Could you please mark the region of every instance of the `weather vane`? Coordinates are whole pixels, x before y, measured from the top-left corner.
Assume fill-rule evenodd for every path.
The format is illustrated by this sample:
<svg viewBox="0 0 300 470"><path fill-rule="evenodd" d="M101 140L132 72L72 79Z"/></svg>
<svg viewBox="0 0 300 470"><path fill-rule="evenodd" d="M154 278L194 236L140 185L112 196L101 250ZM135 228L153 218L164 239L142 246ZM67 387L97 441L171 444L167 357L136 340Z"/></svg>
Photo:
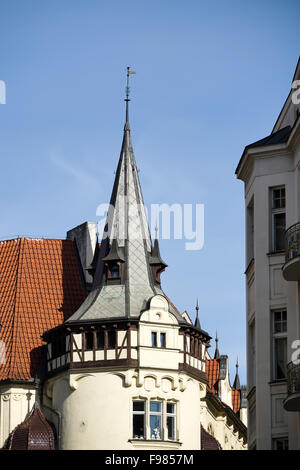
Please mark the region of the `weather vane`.
<svg viewBox="0 0 300 470"><path fill-rule="evenodd" d="M127 77L126 94L126 100L124 101L129 101L129 95L130 91L129 84L129 76L132 74L136 74L136 72L135 71L131 71L129 66L128 68L127 66Z"/></svg>

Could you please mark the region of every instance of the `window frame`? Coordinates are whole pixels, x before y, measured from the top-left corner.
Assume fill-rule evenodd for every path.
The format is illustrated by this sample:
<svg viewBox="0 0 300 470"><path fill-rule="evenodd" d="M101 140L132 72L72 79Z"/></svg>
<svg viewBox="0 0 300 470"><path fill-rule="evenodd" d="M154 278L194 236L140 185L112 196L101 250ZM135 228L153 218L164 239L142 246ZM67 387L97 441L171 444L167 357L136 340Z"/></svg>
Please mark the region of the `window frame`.
<svg viewBox="0 0 300 470"><path fill-rule="evenodd" d="M149 416L148 421L150 437L151 440L164 440L164 434L163 415L163 401L158 399L150 399L149 402ZM155 416L160 417L160 437L158 438L153 438L151 434L151 416ZM160 405L160 411L151 411L151 403L159 403Z"/></svg>
<svg viewBox="0 0 300 470"><path fill-rule="evenodd" d="M132 437L134 439L144 440L146 439L147 429L146 421L147 411L147 400L145 399L140 399L136 398L138 399L132 399ZM143 415L143 438L139 437L134 437L134 425L133 427L134 416L136 416L137 415ZM133 402L140 402L144 403L144 411L137 411L133 409L134 408L133 404L135 403Z"/></svg>
<svg viewBox="0 0 300 470"><path fill-rule="evenodd" d="M276 448L278 442L281 442L285 444L283 444L284 446L287 442L287 449L280 449L283 450L289 450L289 441L288 436L279 436L281 437L276 437L272 439L272 449L275 450L281 450Z"/></svg>
<svg viewBox="0 0 300 470"><path fill-rule="evenodd" d="M274 253L279 253L285 250L285 249L284 245L283 247L279 249L276 247L276 243L275 220L277 215L284 214L285 220L285 231L286 229L286 189L285 185L279 185L281 186L271 187L270 190L270 201L271 229L271 235L270 239L271 245L271 252ZM275 197L274 198L275 191L280 190L281 190L284 189L284 206L282 207L275 207L274 203Z"/></svg>
<svg viewBox="0 0 300 470"><path fill-rule="evenodd" d="M275 381L287 381L287 370L285 376L285 377L278 378L277 373L277 356L278 358L276 343L278 339L285 339L286 347L286 362L285 366L287 366L287 310L284 306L283 308L279 309L275 309L271 311L271 322L272 344L272 379ZM281 319L281 323L286 323L286 329L283 331L276 332L275 327L275 316L278 313L284 314L285 312L286 320Z"/></svg>
<svg viewBox="0 0 300 470"><path fill-rule="evenodd" d="M149 441L160 441L179 442L177 426L178 414L178 407L179 403L178 400L170 399L166 399L159 397L133 397L131 400L131 420L132 426L131 435L131 439L135 439ZM133 420L134 415L138 415L144 414L144 437L142 438L134 436ZM152 438L151 433L150 419L151 415L161 417L161 435L159 439ZM173 418L174 435L174 439L170 438L169 437L167 422L168 417ZM135 402L144 402L144 411L134 411L133 409L134 405L132 404ZM151 405L152 402L161 404L161 412L150 411ZM167 413L167 405L170 404L174 406L174 413Z"/></svg>

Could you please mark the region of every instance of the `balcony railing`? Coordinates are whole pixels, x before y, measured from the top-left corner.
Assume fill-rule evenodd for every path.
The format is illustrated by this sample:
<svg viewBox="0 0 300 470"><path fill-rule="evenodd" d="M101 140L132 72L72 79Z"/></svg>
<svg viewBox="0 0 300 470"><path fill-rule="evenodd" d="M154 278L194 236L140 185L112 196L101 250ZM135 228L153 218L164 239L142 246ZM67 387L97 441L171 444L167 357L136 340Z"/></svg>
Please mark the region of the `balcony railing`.
<svg viewBox="0 0 300 470"><path fill-rule="evenodd" d="M287 366L287 391L288 395L284 403L284 406L287 411L300 411L300 364L295 364L291 361Z"/></svg>
<svg viewBox="0 0 300 470"><path fill-rule="evenodd" d="M285 279L289 281L293 281L300 280L300 221L287 229L285 233L285 257L286 255L285 264L283 267L283 275Z"/></svg>
<svg viewBox="0 0 300 470"><path fill-rule="evenodd" d="M285 235L286 263L296 257L300 257L300 222L298 222L287 229Z"/></svg>

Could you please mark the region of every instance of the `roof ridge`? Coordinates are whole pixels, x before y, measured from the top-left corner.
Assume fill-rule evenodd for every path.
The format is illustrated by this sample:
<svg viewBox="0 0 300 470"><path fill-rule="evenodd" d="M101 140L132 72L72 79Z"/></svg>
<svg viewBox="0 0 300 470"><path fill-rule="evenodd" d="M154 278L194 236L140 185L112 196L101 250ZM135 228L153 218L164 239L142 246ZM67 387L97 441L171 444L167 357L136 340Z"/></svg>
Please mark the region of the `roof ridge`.
<svg viewBox="0 0 300 470"><path fill-rule="evenodd" d="M12 363L13 365L14 351L15 349L16 351L16 344L14 340L14 339L16 332L15 325L16 321L16 306L18 295L17 297L18 290L18 286L19 270L20 266L21 248L21 244L22 240L20 237L19 242L18 253L16 265L17 266L16 271L16 275L14 289L14 302L12 320L12 333L11 344L11 352L9 361L8 372L8 376L9 376L13 368Z"/></svg>

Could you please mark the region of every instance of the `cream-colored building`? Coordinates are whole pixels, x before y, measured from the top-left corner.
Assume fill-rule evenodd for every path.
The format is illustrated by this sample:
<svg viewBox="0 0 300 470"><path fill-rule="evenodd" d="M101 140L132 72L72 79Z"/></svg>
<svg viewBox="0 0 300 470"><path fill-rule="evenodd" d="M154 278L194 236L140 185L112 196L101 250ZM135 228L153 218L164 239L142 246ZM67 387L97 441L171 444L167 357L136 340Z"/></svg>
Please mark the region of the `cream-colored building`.
<svg viewBox="0 0 300 470"><path fill-rule="evenodd" d="M299 281L300 277L300 160L300 107L295 88L291 88L289 95L269 136L246 147L236 170L237 177L243 181L245 190L246 244L247 347L249 416L248 423L248 444L250 449L300 449L300 366L292 362L294 352L296 360L299 349L300 329ZM296 80L300 80L300 60L293 78L294 87Z"/></svg>
<svg viewBox="0 0 300 470"><path fill-rule="evenodd" d="M211 336L201 328L197 309L196 320L194 324L185 312L182 316L162 290L160 276L167 266L161 257L157 238L152 242L148 225L137 168L131 142L127 98L126 103L126 118L122 147L111 198L112 211L109 211L101 244L95 238L94 223L86 223L68 232L67 240L55 243L45 240L23 241L24 251L52 249L51 253L31 254L30 261L37 269L39 275L37 289L45 289L29 309L33 318L24 323L24 345L27 344L27 331L35 321L36 335L43 329L43 343L35 344L39 360L34 362L40 365L34 373L41 381L33 380L33 363L28 360L27 369L19 371L25 386L37 394L39 412L34 412L20 425L32 407L32 401L26 401L26 393L13 388L18 362L6 372L10 378L1 397L0 420L3 424L0 444L13 449L20 441L20 434L25 449L28 429L41 428L48 444L55 441L57 449L167 449L171 450L202 449L246 450L245 399L237 374L234 384L230 386L227 356L220 356L217 348L213 359L209 353ZM49 285L57 278L51 269L48 279L46 273L53 258L57 258L56 265L60 267L58 285ZM59 290L61 296L47 315L45 311L57 295ZM3 328L13 334L14 326L7 321ZM6 405L4 394L11 396L11 406ZM24 282L29 282L27 288L32 289L30 276L25 276ZM21 406L17 407L14 402L17 392ZM28 348L28 354L34 359L33 349ZM41 312L35 317L34 306ZM18 259L26 259L24 252ZM18 341L22 344L21 330ZM11 251L14 245L7 242ZM41 416L41 411L51 427ZM8 332L5 338L8 346Z"/></svg>

